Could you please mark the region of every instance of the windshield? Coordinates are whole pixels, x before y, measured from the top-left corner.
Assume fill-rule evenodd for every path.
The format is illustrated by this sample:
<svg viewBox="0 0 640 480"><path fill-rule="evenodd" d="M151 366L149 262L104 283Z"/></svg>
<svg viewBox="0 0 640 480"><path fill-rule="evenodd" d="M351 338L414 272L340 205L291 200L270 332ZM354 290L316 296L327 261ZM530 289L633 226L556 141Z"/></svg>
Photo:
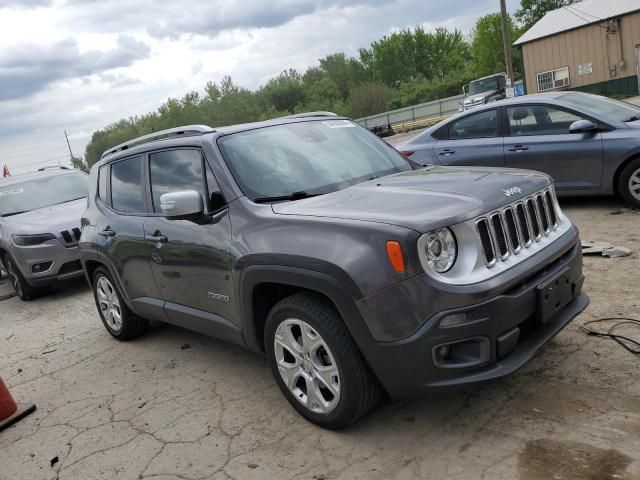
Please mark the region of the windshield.
<svg viewBox="0 0 640 480"><path fill-rule="evenodd" d="M622 122L640 119L640 108L628 103L596 95L576 93L569 93L559 97L560 100L567 103L605 117Z"/></svg>
<svg viewBox="0 0 640 480"><path fill-rule="evenodd" d="M8 185L0 185L0 216L6 216L38 209L87 197L88 191L88 176L81 173L71 173L27 180L23 182L13 182Z"/></svg>
<svg viewBox="0 0 640 480"><path fill-rule="evenodd" d="M241 189L251 200L285 196L304 197L301 192L309 195L326 193L338 190L360 182L397 172L412 170L411 165L394 149L364 129L347 120L325 120L285 124L238 133L221 138L218 143L224 157Z"/></svg>
<svg viewBox="0 0 640 480"><path fill-rule="evenodd" d="M490 78L473 81L469 84L469 94L472 95L492 90L498 90L497 81L497 77L492 77Z"/></svg>

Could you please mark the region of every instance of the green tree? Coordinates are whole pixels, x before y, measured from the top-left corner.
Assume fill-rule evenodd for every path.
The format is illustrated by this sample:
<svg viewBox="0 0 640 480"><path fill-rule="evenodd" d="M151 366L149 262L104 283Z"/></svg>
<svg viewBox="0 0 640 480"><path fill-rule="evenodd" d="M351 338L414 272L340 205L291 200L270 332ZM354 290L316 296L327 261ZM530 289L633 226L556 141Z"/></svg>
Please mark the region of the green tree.
<svg viewBox="0 0 640 480"><path fill-rule="evenodd" d="M523 30L527 30L533 26L537 22L548 12L575 3L579 0L521 0L521 4L520 9L515 12L515 17L522 26Z"/></svg>
<svg viewBox="0 0 640 480"><path fill-rule="evenodd" d="M471 59L470 66L471 72L474 77L478 77L488 75L505 71L504 49L503 46L501 16L499 12L481 17L476 23L472 33L472 38L470 50ZM518 49L512 48L512 59L514 71L514 75L518 78L520 74L520 53ZM510 16L508 20L511 39L515 39L519 36L519 32Z"/></svg>
<svg viewBox="0 0 640 480"><path fill-rule="evenodd" d="M383 84L372 82L366 82L355 88L351 93L349 104L349 114L354 118L363 117L377 113L384 112L387 108L393 96L393 92L390 88Z"/></svg>
<svg viewBox="0 0 640 480"><path fill-rule="evenodd" d="M71 161L73 168L80 170L86 173L90 172L89 171L89 167L88 166L81 157L71 156Z"/></svg>
<svg viewBox="0 0 640 480"><path fill-rule="evenodd" d="M304 98L304 87L301 75L294 69L290 69L283 72L275 78L268 81L266 85L261 88L258 93L263 99L264 107L272 106L278 111L294 113L297 105L303 102Z"/></svg>

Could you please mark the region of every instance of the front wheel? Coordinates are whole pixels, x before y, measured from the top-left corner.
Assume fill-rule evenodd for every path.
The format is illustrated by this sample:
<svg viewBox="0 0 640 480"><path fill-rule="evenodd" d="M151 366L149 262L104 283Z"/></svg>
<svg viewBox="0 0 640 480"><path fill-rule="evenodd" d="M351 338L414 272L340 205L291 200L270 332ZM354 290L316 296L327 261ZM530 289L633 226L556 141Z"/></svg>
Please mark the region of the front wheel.
<svg viewBox="0 0 640 480"><path fill-rule="evenodd" d="M33 299L40 293L40 289L31 286L25 279L13 259L9 254L5 254L3 261L8 276L19 298L24 301L28 301Z"/></svg>
<svg viewBox="0 0 640 480"><path fill-rule="evenodd" d="M277 384L289 402L299 413L312 422L325 428L338 429L353 423L372 408L379 397L380 388L346 329L340 316L333 305L318 295L304 292L296 294L279 302L270 312L265 327L265 349Z"/></svg>
<svg viewBox="0 0 640 480"><path fill-rule="evenodd" d="M622 171L619 178L618 190L626 202L636 207L640 207L640 157L630 162Z"/></svg>
<svg viewBox="0 0 640 480"><path fill-rule="evenodd" d="M123 300L110 275L106 269L100 267L94 272L93 279L93 290L96 306L102 321L108 332L115 338L122 340L128 340L136 337L140 335L146 330L148 323L146 320L136 315L131 311Z"/></svg>

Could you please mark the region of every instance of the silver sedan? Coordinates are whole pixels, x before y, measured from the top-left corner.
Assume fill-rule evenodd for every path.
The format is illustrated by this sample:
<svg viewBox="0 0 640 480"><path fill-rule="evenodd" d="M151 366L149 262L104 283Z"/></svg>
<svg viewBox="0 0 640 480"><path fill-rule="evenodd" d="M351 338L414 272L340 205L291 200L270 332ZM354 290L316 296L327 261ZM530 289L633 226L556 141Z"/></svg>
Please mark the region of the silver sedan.
<svg viewBox="0 0 640 480"><path fill-rule="evenodd" d="M572 91L563 91L518 97L489 104L454 116L422 132L397 148L406 156L415 162L425 164L497 166L537 170L553 176L558 195L602 195L619 194L630 204L640 207L640 108L634 105L600 96Z"/></svg>

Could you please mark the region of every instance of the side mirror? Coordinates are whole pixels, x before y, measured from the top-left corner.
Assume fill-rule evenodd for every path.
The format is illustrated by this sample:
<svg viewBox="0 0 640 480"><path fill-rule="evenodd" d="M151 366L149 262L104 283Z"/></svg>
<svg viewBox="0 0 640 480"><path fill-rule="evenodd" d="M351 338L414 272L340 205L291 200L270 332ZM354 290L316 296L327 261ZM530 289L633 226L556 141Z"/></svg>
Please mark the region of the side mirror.
<svg viewBox="0 0 640 480"><path fill-rule="evenodd" d="M569 127L569 133L588 133L596 131L596 127L591 121L582 119L584 120L579 120L572 123Z"/></svg>
<svg viewBox="0 0 640 480"><path fill-rule="evenodd" d="M204 203L201 194L194 190L186 190L167 193L160 196L160 206L163 216L170 220L193 220L202 216L204 212Z"/></svg>

